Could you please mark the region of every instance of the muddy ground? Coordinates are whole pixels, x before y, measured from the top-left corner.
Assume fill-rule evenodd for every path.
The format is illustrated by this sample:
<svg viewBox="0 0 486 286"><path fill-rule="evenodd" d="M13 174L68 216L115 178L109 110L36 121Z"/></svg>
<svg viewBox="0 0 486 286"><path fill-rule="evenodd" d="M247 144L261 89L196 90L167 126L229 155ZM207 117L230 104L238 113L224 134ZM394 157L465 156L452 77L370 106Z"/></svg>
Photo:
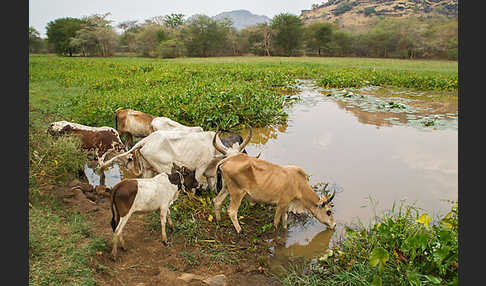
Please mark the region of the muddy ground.
<svg viewBox="0 0 486 286"><path fill-rule="evenodd" d="M211 242L196 244L189 244L180 237L175 239L168 230L169 247L161 242L160 233L156 234L147 229L146 213L134 214L129 220L124 230L124 237L128 250L119 249L116 263L111 258L112 237L113 233L110 224L112 216L109 197L101 192L96 193L85 179L73 181L65 186L51 186L50 192L55 194L63 203L63 208L74 212L78 212L86 216L90 222L93 235L107 239L106 249L97 253L97 261L98 265L95 276L98 285L252 285L281 285L275 276L269 273L264 261L255 256L255 251L245 251L251 244L250 240L251 224L242 225L247 231L247 235L237 236L232 225L220 229L215 237L217 241L233 247L233 251L237 251L239 259L234 263L225 263L223 259L216 261L207 255L201 255L201 249L211 249ZM193 276L199 279L178 279ZM222 214L222 219L229 219L226 214ZM190 257L198 261L192 264ZM174 223L177 227L177 220L173 218ZM229 233L226 237L220 234Z"/></svg>

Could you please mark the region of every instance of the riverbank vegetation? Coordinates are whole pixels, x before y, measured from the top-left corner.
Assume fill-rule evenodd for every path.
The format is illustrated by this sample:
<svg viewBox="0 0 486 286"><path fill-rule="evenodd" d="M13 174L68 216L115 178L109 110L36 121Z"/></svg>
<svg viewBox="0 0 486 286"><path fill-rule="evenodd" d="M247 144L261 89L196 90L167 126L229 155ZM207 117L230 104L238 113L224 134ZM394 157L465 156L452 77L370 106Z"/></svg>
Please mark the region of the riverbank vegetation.
<svg viewBox="0 0 486 286"><path fill-rule="evenodd" d="M353 227L346 226L345 237L340 240L335 247L331 248L321 257L307 264L287 270L284 279L284 285L458 285L458 207L457 202L452 202L451 211L441 218L432 223L429 215L421 211L412 205L400 205L396 210L394 205L389 212L377 217L376 222L368 226L360 225Z"/></svg>

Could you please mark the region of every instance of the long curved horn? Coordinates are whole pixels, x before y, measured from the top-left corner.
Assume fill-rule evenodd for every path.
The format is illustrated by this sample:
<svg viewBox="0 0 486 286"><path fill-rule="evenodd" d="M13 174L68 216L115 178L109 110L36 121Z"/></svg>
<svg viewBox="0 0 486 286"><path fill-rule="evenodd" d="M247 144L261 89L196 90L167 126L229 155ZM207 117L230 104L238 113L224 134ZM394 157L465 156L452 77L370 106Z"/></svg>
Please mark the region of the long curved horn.
<svg viewBox="0 0 486 286"><path fill-rule="evenodd" d="M252 136L252 130L251 126L248 127L250 128L249 135L247 137L240 146L239 148L239 152L241 152L246 146L250 141L250 140Z"/></svg>
<svg viewBox="0 0 486 286"><path fill-rule="evenodd" d="M224 155L226 155L227 154L226 147L221 144L220 143L216 141L216 136L217 138L218 134L219 131L217 130L214 135L212 143L216 150L217 150L223 154Z"/></svg>

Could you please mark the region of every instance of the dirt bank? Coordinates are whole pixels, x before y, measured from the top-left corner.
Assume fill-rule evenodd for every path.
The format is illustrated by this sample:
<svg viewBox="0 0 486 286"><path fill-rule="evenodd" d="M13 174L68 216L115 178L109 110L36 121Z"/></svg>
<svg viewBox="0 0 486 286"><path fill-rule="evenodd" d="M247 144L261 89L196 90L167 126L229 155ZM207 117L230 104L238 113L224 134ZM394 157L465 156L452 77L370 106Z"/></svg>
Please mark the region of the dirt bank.
<svg viewBox="0 0 486 286"><path fill-rule="evenodd" d="M95 276L98 285L246 285L281 285L267 271L264 261L255 256L255 251L245 251L251 247L250 235L242 235L236 238L232 226L220 226L218 231L207 229L215 232L216 243L228 245L230 250L225 253L211 253L212 245L210 239L197 244L188 243L185 239L172 235L168 232L170 246L163 245L160 238L160 232L156 233L147 229L147 214L134 214L124 229L124 237L127 244L127 251L119 250L118 260L114 263L111 259L112 231L110 224L111 214L109 198L94 190L88 183L75 180L66 186L52 187L50 191L54 193L63 203L63 208L74 212L78 212L89 218L93 235L107 239L106 248L97 253L97 261L102 267L98 266ZM188 277L186 273L195 274L197 279L178 279L183 274ZM247 223L244 227L251 233L252 225ZM177 229L177 220L173 219ZM228 233L227 238L221 233ZM203 281L212 277L214 281L209 280ZM228 259L234 263L227 263Z"/></svg>

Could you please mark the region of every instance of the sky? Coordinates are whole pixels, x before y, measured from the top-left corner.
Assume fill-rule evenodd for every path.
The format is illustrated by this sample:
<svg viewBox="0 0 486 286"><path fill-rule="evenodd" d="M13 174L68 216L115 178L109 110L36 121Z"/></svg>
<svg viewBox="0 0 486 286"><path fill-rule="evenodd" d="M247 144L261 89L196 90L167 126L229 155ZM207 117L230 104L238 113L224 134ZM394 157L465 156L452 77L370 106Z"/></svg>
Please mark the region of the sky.
<svg viewBox="0 0 486 286"><path fill-rule="evenodd" d="M112 25L115 27L118 23L129 20L136 20L143 22L151 17L167 15L173 13L181 13L185 15L185 19L194 14L203 14L211 17L223 12L242 9L247 10L256 15L264 15L271 18L281 13L289 13L299 16L302 10L311 9L312 4L319 4L327 1L299 0L245 0L241 1L231 0L217 0L209 1L187 0L158 1L156 0L105 0L101 1L97 0L72 1L62 0L29 0L29 25L35 28L40 33L41 37L45 38L45 28L47 23L56 19L66 17L79 18L96 14L104 14L109 12L112 14L107 18L113 21Z"/></svg>

